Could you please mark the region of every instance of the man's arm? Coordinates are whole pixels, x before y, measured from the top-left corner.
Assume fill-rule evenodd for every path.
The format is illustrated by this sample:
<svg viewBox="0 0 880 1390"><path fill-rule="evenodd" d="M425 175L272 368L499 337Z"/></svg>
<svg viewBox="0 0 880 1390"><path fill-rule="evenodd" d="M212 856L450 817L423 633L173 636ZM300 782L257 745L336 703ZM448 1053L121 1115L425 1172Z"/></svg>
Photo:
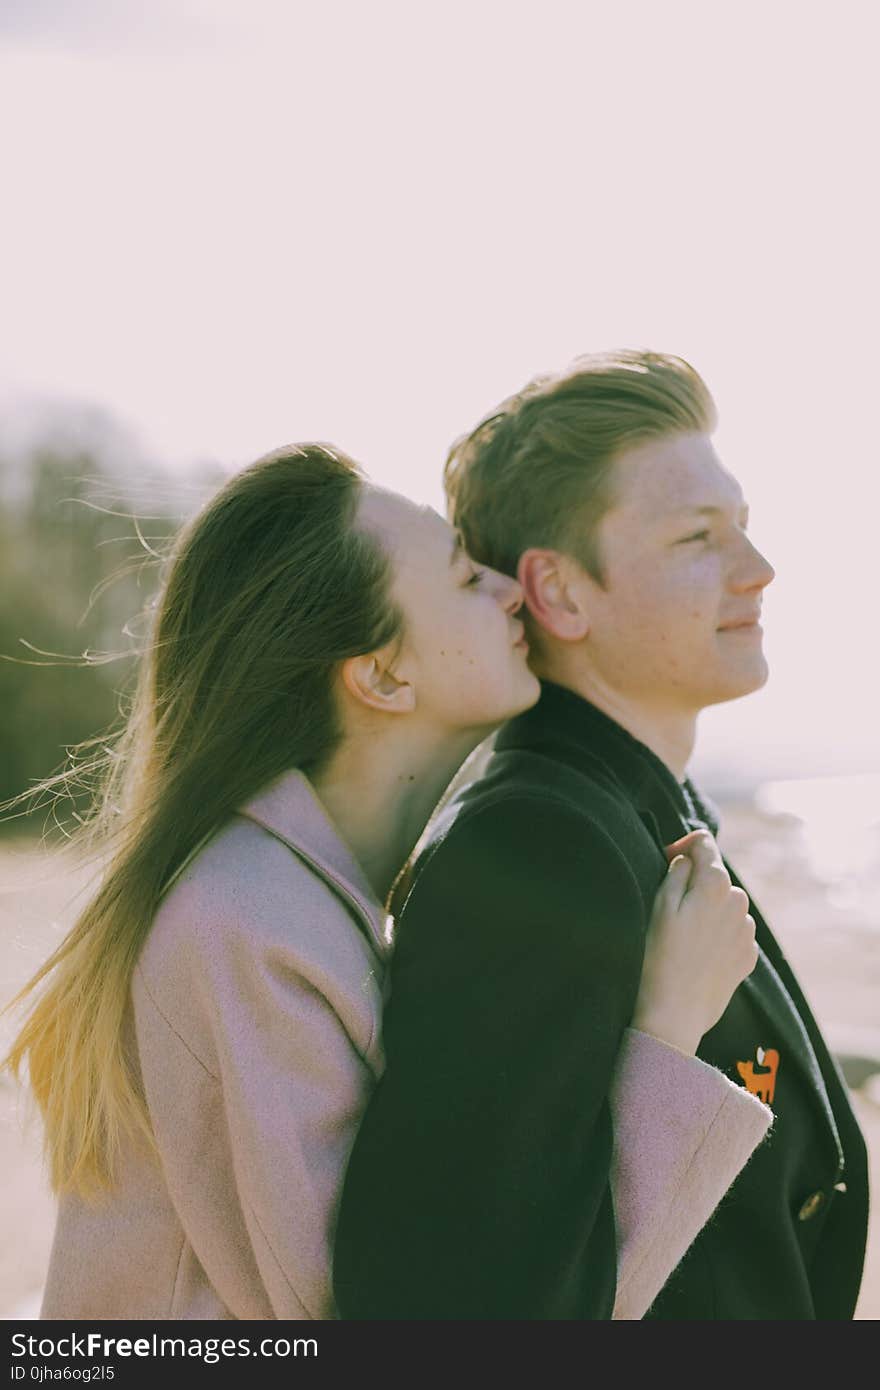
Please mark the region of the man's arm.
<svg viewBox="0 0 880 1390"><path fill-rule="evenodd" d="M427 857L412 887L399 926L385 1036L388 1065L366 1115L349 1162L338 1229L334 1276L340 1314L350 1318L609 1318L616 1293L616 1247L609 1184L612 1144L608 1097L620 1043L638 992L645 928L643 899L631 871L609 836L589 819L544 798L516 795L464 813Z"/></svg>

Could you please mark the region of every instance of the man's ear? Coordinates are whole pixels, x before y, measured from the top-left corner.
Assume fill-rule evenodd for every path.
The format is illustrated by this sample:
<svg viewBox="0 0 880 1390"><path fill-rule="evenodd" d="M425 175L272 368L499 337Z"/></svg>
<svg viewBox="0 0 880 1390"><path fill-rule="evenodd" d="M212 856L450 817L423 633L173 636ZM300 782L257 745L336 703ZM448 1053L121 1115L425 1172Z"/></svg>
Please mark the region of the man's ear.
<svg viewBox="0 0 880 1390"><path fill-rule="evenodd" d="M358 702L370 708L387 713L410 713L416 708L415 688L411 683L395 676L390 667L391 651L387 648L376 652L350 658L343 662L341 669L342 680L349 694Z"/></svg>
<svg viewBox="0 0 880 1390"><path fill-rule="evenodd" d="M580 641L589 633L590 625L581 588L576 582L578 566L567 556L552 550L530 548L521 555L518 565L517 578L523 590L525 603L534 620L549 633L563 641Z"/></svg>

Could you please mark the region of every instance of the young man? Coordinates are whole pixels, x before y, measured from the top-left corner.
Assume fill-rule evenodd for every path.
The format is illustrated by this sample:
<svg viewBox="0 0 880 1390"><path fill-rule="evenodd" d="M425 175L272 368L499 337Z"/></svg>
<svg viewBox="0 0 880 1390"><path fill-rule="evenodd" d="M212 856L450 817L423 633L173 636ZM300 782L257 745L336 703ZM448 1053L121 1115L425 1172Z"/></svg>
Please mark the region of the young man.
<svg viewBox="0 0 880 1390"><path fill-rule="evenodd" d="M531 383L452 448L445 473L451 513L475 559L518 577L524 591L532 667L543 680L540 703L502 729L486 773L445 808L419 858L399 918L386 1037L390 1067L373 1103L391 1141L376 1274L390 1285L384 1296L440 1317L467 1305L475 1317L610 1317L613 1292L600 1286L615 1231L608 1181L612 1155L607 1097L643 967L646 914L666 870L665 846L697 827L718 829L713 813L686 776L700 709L759 689L767 677L760 622L761 599L774 571L750 541L743 492L713 450L714 406L701 378L682 360L648 352L579 359L566 373ZM753 903L759 962L697 1049L697 1056L758 1095L774 1110L773 1132L749 1161L647 1314L660 1319L849 1319L856 1305L867 1231L866 1151L842 1081L788 964ZM354 1178L370 1163L369 1131L354 1152Z"/></svg>

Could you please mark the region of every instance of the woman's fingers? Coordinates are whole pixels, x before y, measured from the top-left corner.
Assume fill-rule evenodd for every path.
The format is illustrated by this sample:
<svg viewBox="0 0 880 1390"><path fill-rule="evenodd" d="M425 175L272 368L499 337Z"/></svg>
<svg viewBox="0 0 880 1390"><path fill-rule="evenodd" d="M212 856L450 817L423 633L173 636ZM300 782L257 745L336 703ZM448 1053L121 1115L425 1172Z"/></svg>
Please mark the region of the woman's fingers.
<svg viewBox="0 0 880 1390"><path fill-rule="evenodd" d="M665 847L665 853L670 861L680 854L689 854L692 847L702 841L707 841L712 844L716 843L707 829L699 828L688 833Z"/></svg>
<svg viewBox="0 0 880 1390"><path fill-rule="evenodd" d="M672 862L656 897L647 939L634 1025L687 1051L694 1051L701 1036L718 1021L736 987L754 967L757 957L754 922L750 914L748 895L733 885L714 837L706 829L689 833L666 848Z"/></svg>
<svg viewBox="0 0 880 1390"><path fill-rule="evenodd" d="M668 909L675 911L679 909L685 897L697 893L706 901L707 908L719 903L723 896L731 890L730 880L715 841L708 833L698 832L676 843L684 848L673 858L661 889L663 900Z"/></svg>
<svg viewBox="0 0 880 1390"><path fill-rule="evenodd" d="M680 853L672 860L660 892L664 894L668 906L674 911L678 909L687 891L692 871L691 859Z"/></svg>

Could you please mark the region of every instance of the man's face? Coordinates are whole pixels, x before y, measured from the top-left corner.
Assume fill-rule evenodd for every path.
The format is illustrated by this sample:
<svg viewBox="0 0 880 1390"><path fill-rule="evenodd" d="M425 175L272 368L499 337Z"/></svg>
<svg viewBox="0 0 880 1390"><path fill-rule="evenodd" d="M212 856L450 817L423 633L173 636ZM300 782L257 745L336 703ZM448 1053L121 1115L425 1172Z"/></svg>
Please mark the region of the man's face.
<svg viewBox="0 0 880 1390"><path fill-rule="evenodd" d="M759 618L763 591L775 571L751 543L746 531L748 511L738 482L722 466L707 435L684 433L646 442L622 455L614 464L614 502L598 526L598 546L603 566L604 588L588 580L586 599L590 621L587 648L594 674L610 692L660 711L692 713L709 705L742 696L762 686L768 676Z"/></svg>

